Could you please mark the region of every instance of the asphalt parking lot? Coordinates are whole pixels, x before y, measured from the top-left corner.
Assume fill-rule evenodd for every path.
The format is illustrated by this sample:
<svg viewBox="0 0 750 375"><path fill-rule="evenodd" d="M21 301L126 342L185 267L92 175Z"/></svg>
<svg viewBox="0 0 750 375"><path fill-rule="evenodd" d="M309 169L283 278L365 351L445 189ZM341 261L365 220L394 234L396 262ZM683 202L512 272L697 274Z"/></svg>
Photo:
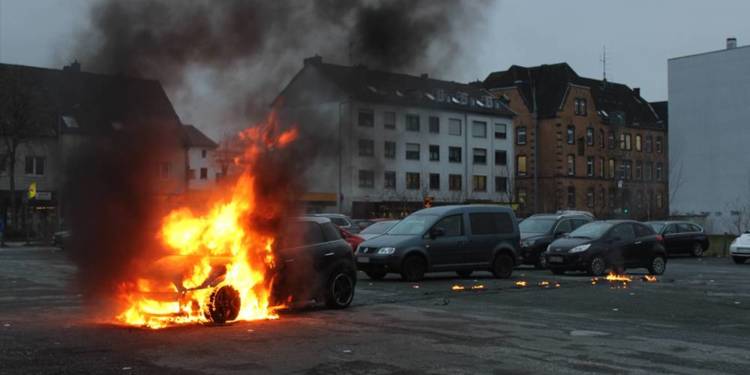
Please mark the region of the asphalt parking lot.
<svg viewBox="0 0 750 375"><path fill-rule="evenodd" d="M450 274L436 274L419 283L403 283L394 275L376 283L361 274L353 306L343 311L315 309L283 314L279 320L235 323L223 326L184 326L155 331L114 326L84 307L82 296L68 286L75 272L62 251L50 248L0 249L0 374L68 373L163 374L239 373L362 374L674 373L689 374L724 373L745 374L750 363L750 264L736 265L726 258L671 258L666 273L654 284L639 280L645 270L631 270L635 280L625 289L602 281L593 286L590 278L580 273L556 277L545 271L517 269L512 280L496 280L487 273L476 273L472 278L460 279ZM514 286L517 281L527 281L525 289ZM452 285L463 285L465 291L452 291ZM538 286L546 280L550 287Z"/></svg>

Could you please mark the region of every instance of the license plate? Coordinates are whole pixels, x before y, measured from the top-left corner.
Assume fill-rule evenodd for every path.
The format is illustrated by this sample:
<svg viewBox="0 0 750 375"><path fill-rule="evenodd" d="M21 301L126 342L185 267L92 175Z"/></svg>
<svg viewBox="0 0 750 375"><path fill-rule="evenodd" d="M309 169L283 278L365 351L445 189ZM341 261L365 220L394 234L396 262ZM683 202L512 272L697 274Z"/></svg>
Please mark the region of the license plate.
<svg viewBox="0 0 750 375"><path fill-rule="evenodd" d="M370 258L368 257L358 257L357 260L358 263L368 263L370 262Z"/></svg>
<svg viewBox="0 0 750 375"><path fill-rule="evenodd" d="M563 257L561 256L550 256L549 258L549 262L552 263L562 263L563 261Z"/></svg>

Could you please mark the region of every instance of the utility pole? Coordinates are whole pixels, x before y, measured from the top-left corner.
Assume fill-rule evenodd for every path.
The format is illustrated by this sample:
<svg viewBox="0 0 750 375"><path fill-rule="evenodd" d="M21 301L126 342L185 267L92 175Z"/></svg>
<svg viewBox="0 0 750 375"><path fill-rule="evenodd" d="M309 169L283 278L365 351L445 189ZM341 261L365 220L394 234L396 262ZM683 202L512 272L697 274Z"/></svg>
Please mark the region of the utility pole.
<svg viewBox="0 0 750 375"><path fill-rule="evenodd" d="M534 183L533 181L534 189L534 213L539 213L539 150L540 146L539 135L540 130L539 125L539 117L537 105L536 90L536 86L529 72L529 83L531 86L531 91L533 107L534 135Z"/></svg>

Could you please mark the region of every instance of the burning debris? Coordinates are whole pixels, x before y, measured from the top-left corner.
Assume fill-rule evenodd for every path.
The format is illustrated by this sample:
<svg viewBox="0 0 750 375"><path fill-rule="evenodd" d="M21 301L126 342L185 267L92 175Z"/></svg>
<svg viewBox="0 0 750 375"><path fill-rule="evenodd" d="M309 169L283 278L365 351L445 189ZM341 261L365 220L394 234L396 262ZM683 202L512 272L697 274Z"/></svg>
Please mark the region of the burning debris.
<svg viewBox="0 0 750 375"><path fill-rule="evenodd" d="M644 275L642 279L642 281L650 283L654 283L657 282L657 277L654 275Z"/></svg>
<svg viewBox="0 0 750 375"><path fill-rule="evenodd" d="M475 291L481 291L486 289L485 285L481 284L475 284L469 287L468 288L468 290ZM452 291L458 291L458 292L462 291L466 291L467 289L464 285L456 284L454 284L451 288Z"/></svg>
<svg viewBox="0 0 750 375"><path fill-rule="evenodd" d="M455 284L457 285L453 285L451 289L454 291L461 291L465 290L465 287L462 285Z"/></svg>
<svg viewBox="0 0 750 375"><path fill-rule="evenodd" d="M628 288L633 281L633 277L628 275L622 274L609 273L603 280L607 282L612 288L620 289L624 289ZM644 282L651 283L657 282L657 277L654 275L645 275L639 279ZM591 285L597 285L601 279L597 277L591 278Z"/></svg>
<svg viewBox="0 0 750 375"><path fill-rule="evenodd" d="M519 280L521 281L517 281L513 284L518 288L523 288L527 286L528 285L527 281Z"/></svg>

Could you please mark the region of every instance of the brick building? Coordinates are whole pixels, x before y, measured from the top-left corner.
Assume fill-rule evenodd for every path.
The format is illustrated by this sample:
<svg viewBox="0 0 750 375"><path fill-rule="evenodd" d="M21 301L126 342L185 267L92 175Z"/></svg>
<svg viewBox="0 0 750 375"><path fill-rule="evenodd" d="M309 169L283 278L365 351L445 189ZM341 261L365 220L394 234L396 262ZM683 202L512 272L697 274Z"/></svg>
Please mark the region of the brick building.
<svg viewBox="0 0 750 375"><path fill-rule="evenodd" d="M662 218L668 214L667 151L667 127L666 116L659 116L659 110L667 107L665 102L652 105L641 97L639 88L632 89L622 84L581 77L566 63L531 67L512 66L506 71L491 73L482 84L515 111L516 193L521 205L519 214L523 216L538 212L549 212L561 209L577 209L590 211L600 218L625 217L640 219Z"/></svg>

